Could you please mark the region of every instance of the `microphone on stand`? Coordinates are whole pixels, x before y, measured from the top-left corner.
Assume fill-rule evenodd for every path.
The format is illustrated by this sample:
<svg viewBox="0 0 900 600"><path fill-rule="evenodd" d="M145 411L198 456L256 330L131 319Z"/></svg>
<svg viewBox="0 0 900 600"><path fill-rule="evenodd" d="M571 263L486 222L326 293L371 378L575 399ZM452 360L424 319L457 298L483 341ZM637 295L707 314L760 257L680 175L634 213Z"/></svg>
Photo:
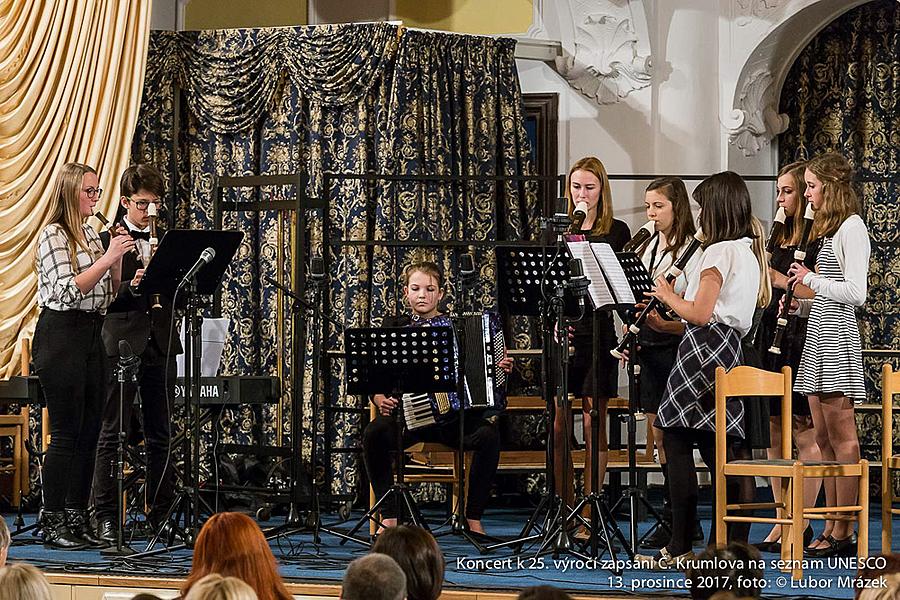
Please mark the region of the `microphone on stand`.
<svg viewBox="0 0 900 600"><path fill-rule="evenodd" d="M648 221L638 230L632 238L623 248L623 252L630 252L634 251L642 245L647 240L655 234L656 230L656 221Z"/></svg>
<svg viewBox="0 0 900 600"><path fill-rule="evenodd" d="M474 258L472 254L467 252L460 256L460 274L461 284L468 286L474 283L476 272L474 262Z"/></svg>
<svg viewBox="0 0 900 600"><path fill-rule="evenodd" d="M324 280L325 276L324 259L320 256L313 256L310 261L310 278L314 281L319 282Z"/></svg>
<svg viewBox="0 0 900 600"><path fill-rule="evenodd" d="M577 202L573 210L572 221L572 231L579 231L587 216L588 209L588 205L586 201Z"/></svg>
<svg viewBox="0 0 900 600"><path fill-rule="evenodd" d="M208 247L203 250L199 258L189 270L181 281L178 286L179 289L188 284L201 268L212 261L215 257L215 251L212 247Z"/></svg>

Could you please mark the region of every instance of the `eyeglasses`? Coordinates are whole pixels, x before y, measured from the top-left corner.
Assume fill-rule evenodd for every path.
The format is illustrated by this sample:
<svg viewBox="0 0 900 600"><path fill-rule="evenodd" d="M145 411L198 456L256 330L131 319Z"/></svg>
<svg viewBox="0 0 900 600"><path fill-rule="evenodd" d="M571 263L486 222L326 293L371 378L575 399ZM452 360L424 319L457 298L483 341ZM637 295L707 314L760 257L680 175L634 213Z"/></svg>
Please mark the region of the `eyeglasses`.
<svg viewBox="0 0 900 600"><path fill-rule="evenodd" d="M161 202L157 199L152 201L136 200L129 198L129 201L134 203L135 207L139 210L146 210L151 202L152 203L159 207Z"/></svg>
<svg viewBox="0 0 900 600"><path fill-rule="evenodd" d="M82 190L87 195L87 197L92 199L95 198L100 198L102 194L102 188L89 187Z"/></svg>

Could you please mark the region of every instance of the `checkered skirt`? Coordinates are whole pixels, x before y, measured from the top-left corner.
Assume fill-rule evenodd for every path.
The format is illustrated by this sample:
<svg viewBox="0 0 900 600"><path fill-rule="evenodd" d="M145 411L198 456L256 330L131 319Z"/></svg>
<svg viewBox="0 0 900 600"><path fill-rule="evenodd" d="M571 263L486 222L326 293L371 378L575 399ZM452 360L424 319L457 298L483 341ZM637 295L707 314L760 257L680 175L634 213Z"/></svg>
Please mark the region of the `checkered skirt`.
<svg viewBox="0 0 900 600"><path fill-rule="evenodd" d="M676 362L668 378L665 394L659 408L656 425L662 429L675 428L685 428L715 432L715 370L719 365L729 370L741 364L741 337L737 330L720 323L712 323L701 327L686 325L686 330L678 348ZM728 435L744 438L744 408L741 400L730 400L727 404L726 428Z"/></svg>

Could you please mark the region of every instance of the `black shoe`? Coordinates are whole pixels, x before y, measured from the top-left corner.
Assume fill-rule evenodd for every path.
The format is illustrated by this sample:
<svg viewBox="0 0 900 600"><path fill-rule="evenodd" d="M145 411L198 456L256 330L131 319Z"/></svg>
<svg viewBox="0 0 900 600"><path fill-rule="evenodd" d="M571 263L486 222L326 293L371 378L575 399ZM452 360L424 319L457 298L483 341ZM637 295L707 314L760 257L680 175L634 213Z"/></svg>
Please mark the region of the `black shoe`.
<svg viewBox="0 0 900 600"><path fill-rule="evenodd" d="M644 538L640 545L641 548L646 549L659 549L665 546L670 541L671 535L671 523L666 521L661 521L655 528L651 535Z"/></svg>
<svg viewBox="0 0 900 600"><path fill-rule="evenodd" d="M85 541L87 547L93 549L101 549L110 547L110 543L96 536L90 526L87 510L81 509L66 509L65 512L67 524L72 535Z"/></svg>
<svg viewBox="0 0 900 600"><path fill-rule="evenodd" d="M85 540L74 535L69 529L67 525L66 513L63 511L44 511L41 518L42 526L42 538L44 547L49 549L72 550L81 550L86 548L87 544Z"/></svg>
<svg viewBox="0 0 900 600"><path fill-rule="evenodd" d="M704 534L702 526L698 519L696 522L696 528L693 537L692 541L695 543L701 542L705 542L706 538Z"/></svg>
<svg viewBox="0 0 900 600"><path fill-rule="evenodd" d="M778 540L770 541L766 541L750 544L762 553L780 553L781 549L780 537Z"/></svg>
<svg viewBox="0 0 900 600"><path fill-rule="evenodd" d="M849 557L857 555L857 538L856 533L852 533L849 537L839 540L830 535L824 539L830 545L820 548L807 550L806 555L811 558Z"/></svg>
<svg viewBox="0 0 900 600"><path fill-rule="evenodd" d="M97 524L96 534L98 538L112 545L117 544L117 527L113 517L102 517L98 519Z"/></svg>

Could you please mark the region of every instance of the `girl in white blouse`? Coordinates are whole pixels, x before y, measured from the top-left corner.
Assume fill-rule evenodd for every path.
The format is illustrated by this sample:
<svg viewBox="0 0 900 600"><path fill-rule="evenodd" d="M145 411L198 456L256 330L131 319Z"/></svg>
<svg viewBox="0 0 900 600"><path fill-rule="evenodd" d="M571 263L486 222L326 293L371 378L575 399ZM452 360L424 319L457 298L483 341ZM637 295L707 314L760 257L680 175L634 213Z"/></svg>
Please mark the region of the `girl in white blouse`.
<svg viewBox="0 0 900 600"><path fill-rule="evenodd" d="M34 335L33 350L35 369L40 379L48 408L51 437L43 468L43 540L46 547L71 550L105 545L90 532L87 510L105 391L105 353L101 339L103 316L119 285L122 255L133 248L135 242L127 235L115 235L105 253L98 234L85 224L102 192L95 169L86 165L69 162L59 171L49 205L49 222L39 234L36 250L36 268L38 279L37 302L40 312Z"/></svg>
<svg viewBox="0 0 900 600"><path fill-rule="evenodd" d="M701 207L700 228L705 235L704 252L695 276L690 279L683 299L663 277L657 280L653 295L676 312L685 323L685 330L657 417L656 426L665 431L664 444L668 466L669 488L673 510L671 539L654 557L636 557L646 565L659 568L673 568L692 556L692 535L695 529L698 485L693 457L695 443L710 472L715 472L715 423L714 390L715 369L720 366L730 369L741 364L741 339L751 328L760 288L760 262L751 249L752 226L750 197L744 182L736 173L724 172L708 177L694 190L694 198ZM743 406L740 401L728 402L726 421L727 433L735 438L744 438ZM729 481L729 489L740 492L736 481ZM712 543L715 528L711 528L710 539Z"/></svg>
<svg viewBox="0 0 900 600"><path fill-rule="evenodd" d="M796 294L801 300L792 307L809 318L806 337L797 377L796 391L808 395L816 439L824 460L852 463L859 461L860 452L853 402L862 402L866 397L863 372L860 334L854 310L866 301L870 243L866 226L858 214L859 204L851 185L853 170L844 157L836 153L825 153L808 162L805 171L806 197L815 210L812 236L823 238L814 273L801 263L793 263L789 271L790 283L800 282ZM810 546L809 553L816 558L855 553L856 541L851 522L828 520L822 534ZM825 484L827 505L851 505L857 502L857 485L851 478L827 478ZM815 299L808 299L810 290Z"/></svg>
<svg viewBox="0 0 900 600"><path fill-rule="evenodd" d="M645 206L647 218L654 224L655 232L639 251L643 263L654 281L666 274L675 261L683 255L690 243L696 230L690 206L690 198L682 180L676 177L664 177L652 181L645 193ZM648 429L654 426L659 405L664 394L668 378L676 359L677 348L685 328L681 320L666 320L655 311L650 313L640 333L637 359L640 366L640 382L639 405L646 415ZM669 525L671 519L671 503L668 495L667 466L661 430L656 428L654 438L663 477L665 498L662 519ZM684 294L689 279L696 276L703 250L696 250L683 271L675 280L674 289L677 294ZM659 548L668 541L668 526L656 529L641 545L646 548ZM639 311L645 307L644 303L636 305ZM702 530L694 534L702 539Z"/></svg>

